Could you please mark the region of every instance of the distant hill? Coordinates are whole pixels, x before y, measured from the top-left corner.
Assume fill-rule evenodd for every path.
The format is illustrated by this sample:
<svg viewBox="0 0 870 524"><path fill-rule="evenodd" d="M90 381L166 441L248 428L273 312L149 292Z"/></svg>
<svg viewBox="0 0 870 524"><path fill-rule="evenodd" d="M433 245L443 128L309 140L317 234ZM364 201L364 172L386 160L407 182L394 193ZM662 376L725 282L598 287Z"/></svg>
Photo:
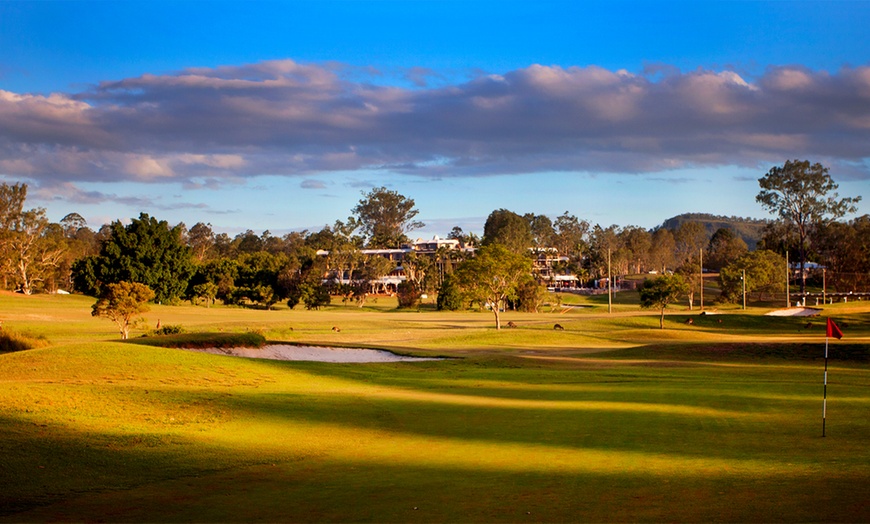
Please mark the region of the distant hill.
<svg viewBox="0 0 870 524"><path fill-rule="evenodd" d="M764 227L768 224L768 220L749 218L720 216L703 213L685 213L668 219L659 227L672 230L679 228L684 222L699 222L705 227L709 238L719 229L724 228L729 229L745 241L750 250L754 250L761 238Z"/></svg>

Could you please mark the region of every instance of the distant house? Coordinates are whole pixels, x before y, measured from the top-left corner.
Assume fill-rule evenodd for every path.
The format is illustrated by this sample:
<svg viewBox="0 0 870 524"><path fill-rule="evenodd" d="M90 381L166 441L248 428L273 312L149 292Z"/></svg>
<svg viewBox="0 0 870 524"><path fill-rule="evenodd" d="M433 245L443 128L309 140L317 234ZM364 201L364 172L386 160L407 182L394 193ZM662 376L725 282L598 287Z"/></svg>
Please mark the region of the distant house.
<svg viewBox="0 0 870 524"><path fill-rule="evenodd" d="M461 246L460 241L456 239L441 239L436 235L430 240L425 240L418 238L410 247L415 251L419 253L435 253L441 248L445 248L449 250L460 250Z"/></svg>
<svg viewBox="0 0 870 524"><path fill-rule="evenodd" d="M399 248L387 249L360 249L361 254L382 257L395 263L393 270L380 278L370 281L371 293L378 294L388 294L397 292L398 285L407 279L402 263L406 255L413 253L429 256L435 256L442 248L448 251L462 251L468 253L474 253L474 247L463 247L458 239L442 239L436 235L432 239L426 240L419 238L414 241ZM352 282L349 274L327 276L324 280L336 280L344 284ZM330 252L326 250L319 250L315 253L319 256L328 256Z"/></svg>
<svg viewBox="0 0 870 524"><path fill-rule="evenodd" d="M552 281L552 287L556 290L577 289L578 287L579 279L574 275L554 275Z"/></svg>

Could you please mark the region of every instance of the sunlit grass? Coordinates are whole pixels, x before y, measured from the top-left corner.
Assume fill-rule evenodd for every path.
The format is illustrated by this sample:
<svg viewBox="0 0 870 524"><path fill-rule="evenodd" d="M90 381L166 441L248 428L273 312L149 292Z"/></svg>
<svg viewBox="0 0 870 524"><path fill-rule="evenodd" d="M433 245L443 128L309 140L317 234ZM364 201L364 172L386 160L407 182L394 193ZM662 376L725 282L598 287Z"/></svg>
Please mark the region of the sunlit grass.
<svg viewBox="0 0 870 524"><path fill-rule="evenodd" d="M0 315L6 327L44 334L48 347L0 355L0 505L7 521L457 521L819 521L866 521L870 516L869 448L870 366L867 361L868 313L857 308L837 312L849 325L847 338L833 343L845 360L832 360L829 369L828 438L821 439L821 328L802 329L807 321L728 313L722 328L713 315L686 326L684 311L669 317L663 334L655 315L534 314L505 313L519 328L494 331L490 313L382 312L345 307L312 312L154 306L147 324L182 325L190 332L263 333L272 340L381 347L462 357L438 362L350 365L241 359L120 342L111 323L89 316L90 299L79 297L0 297ZM555 318L566 330L551 329Z"/></svg>

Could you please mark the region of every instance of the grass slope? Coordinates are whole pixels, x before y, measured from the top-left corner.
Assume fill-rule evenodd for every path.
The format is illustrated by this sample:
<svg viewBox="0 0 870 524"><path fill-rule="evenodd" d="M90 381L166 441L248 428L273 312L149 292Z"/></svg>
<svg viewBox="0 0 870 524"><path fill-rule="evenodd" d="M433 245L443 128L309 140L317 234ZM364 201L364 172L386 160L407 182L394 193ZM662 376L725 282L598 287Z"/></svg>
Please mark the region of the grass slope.
<svg viewBox="0 0 870 524"><path fill-rule="evenodd" d="M825 310L847 325L846 339L831 343L827 438L821 438L822 322L735 313L684 323L686 311L668 317L667 330L658 330L655 315L623 313L611 317L592 311L540 315L508 314L520 327L495 333L490 314L409 312L338 307L320 311L255 311L226 308L154 307L147 322L184 325L188 331L261 332L272 340L386 347L417 354L439 354L464 357L447 361L357 365L240 359L118 341L110 323L89 317L90 300L79 297L0 297L2 326L46 339L46 347L0 355L0 521L224 522L593 521L869 521L870 513L870 367L867 363L870 315L858 306ZM567 329L555 333L554 318Z"/></svg>

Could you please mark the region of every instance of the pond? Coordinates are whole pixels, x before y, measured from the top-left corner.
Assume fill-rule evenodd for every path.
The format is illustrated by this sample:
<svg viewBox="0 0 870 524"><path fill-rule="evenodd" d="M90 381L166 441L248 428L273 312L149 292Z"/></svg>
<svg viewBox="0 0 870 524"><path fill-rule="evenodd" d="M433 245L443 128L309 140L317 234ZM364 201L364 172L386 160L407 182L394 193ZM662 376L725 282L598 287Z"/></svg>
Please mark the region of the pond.
<svg viewBox="0 0 870 524"><path fill-rule="evenodd" d="M343 348L293 345L287 344L273 344L257 348L211 348L189 349L195 351L249 358L280 360L309 361L340 363L368 363L401 362L444 360L440 358L415 357L399 355L388 351L357 348Z"/></svg>

